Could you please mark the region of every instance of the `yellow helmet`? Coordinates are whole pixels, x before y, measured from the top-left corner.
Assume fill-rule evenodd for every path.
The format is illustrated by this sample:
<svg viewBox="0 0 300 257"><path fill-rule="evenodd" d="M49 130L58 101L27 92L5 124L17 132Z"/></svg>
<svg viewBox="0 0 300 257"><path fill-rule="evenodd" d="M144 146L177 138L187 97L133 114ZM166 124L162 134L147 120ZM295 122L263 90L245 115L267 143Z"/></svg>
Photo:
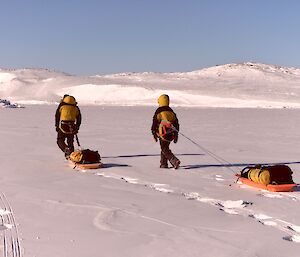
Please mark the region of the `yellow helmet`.
<svg viewBox="0 0 300 257"><path fill-rule="evenodd" d="M165 94L161 95L158 99L158 103L160 107L165 106L169 106L169 96Z"/></svg>
<svg viewBox="0 0 300 257"><path fill-rule="evenodd" d="M73 96L69 96L69 95L65 97L64 96L63 101L64 103L72 105L76 105L77 104L76 100Z"/></svg>

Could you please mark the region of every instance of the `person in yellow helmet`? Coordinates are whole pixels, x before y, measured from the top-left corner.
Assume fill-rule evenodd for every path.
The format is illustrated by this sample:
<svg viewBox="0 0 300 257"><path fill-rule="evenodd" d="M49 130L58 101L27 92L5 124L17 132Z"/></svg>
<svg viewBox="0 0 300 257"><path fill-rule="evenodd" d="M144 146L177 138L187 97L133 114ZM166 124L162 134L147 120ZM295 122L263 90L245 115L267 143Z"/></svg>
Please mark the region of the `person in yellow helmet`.
<svg viewBox="0 0 300 257"><path fill-rule="evenodd" d="M57 133L57 144L61 150L65 153L65 157L68 158L70 154L74 151L74 135L77 134L81 124L81 113L79 108L77 105L76 99L72 96L68 95L64 95L64 96L56 111L55 118L55 125Z"/></svg>
<svg viewBox="0 0 300 257"><path fill-rule="evenodd" d="M156 142L159 140L161 148L160 168L168 168L168 160L176 170L180 164L180 160L173 154L169 147L171 142L177 143L178 139L179 126L179 122L175 113L169 106L169 95L163 94L158 98L158 102L159 106L155 112L153 118L152 126L151 129L153 137Z"/></svg>

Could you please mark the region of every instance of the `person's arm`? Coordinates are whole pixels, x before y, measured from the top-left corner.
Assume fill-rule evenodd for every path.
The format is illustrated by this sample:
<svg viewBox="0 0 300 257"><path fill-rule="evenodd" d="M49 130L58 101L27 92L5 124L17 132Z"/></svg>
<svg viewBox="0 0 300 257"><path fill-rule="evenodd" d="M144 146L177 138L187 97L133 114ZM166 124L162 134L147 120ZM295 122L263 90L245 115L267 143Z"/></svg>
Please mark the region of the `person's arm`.
<svg viewBox="0 0 300 257"><path fill-rule="evenodd" d="M60 111L60 106L58 106L58 107L55 114L55 126L57 131L59 127L60 116L60 112L59 109Z"/></svg>
<svg viewBox="0 0 300 257"><path fill-rule="evenodd" d="M158 137L157 134L158 124L159 126L157 118L157 114L155 111L155 115L154 113L151 129L151 132L153 136L155 141L157 141Z"/></svg>
<svg viewBox="0 0 300 257"><path fill-rule="evenodd" d="M179 122L177 117L175 113L175 118L176 116L173 126L177 129L175 130L179 131Z"/></svg>
<svg viewBox="0 0 300 257"><path fill-rule="evenodd" d="M174 133L174 143L177 143L178 139L179 126L179 122L177 117L175 113L174 112L175 116L175 120L173 124L174 128L175 126L176 131Z"/></svg>
<svg viewBox="0 0 300 257"><path fill-rule="evenodd" d="M79 107L78 109L78 114L76 120L76 126L77 132L79 129L81 124L82 118L81 113Z"/></svg>

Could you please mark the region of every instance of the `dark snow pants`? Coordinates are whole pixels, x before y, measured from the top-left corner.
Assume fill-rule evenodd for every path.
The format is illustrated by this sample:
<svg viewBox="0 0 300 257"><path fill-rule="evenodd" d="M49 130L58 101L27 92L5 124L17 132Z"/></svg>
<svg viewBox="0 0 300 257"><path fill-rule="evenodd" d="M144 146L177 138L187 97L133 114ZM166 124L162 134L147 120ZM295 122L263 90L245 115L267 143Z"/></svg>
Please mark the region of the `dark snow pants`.
<svg viewBox="0 0 300 257"><path fill-rule="evenodd" d="M74 135L72 134L66 134L60 131L59 131L57 135L57 144L61 150L65 153L66 153L66 148L69 148L70 152L73 152L74 150ZM65 142L66 140L67 144Z"/></svg>
<svg viewBox="0 0 300 257"><path fill-rule="evenodd" d="M161 167L167 167L168 165L168 160L174 166L176 161L178 160L177 158L172 152L169 148L170 144L170 142L160 139L161 153L161 158L160 163Z"/></svg>

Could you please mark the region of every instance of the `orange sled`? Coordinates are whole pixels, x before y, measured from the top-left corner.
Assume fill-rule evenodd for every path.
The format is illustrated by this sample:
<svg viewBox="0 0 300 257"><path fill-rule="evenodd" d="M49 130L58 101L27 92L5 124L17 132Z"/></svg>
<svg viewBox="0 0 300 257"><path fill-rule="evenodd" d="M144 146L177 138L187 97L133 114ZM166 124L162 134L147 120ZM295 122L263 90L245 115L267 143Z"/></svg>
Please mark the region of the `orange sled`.
<svg viewBox="0 0 300 257"><path fill-rule="evenodd" d="M296 188L297 184L289 184L271 185L273 184L266 185L259 183L255 182L251 180L240 176L240 174L236 174L236 177L237 175L239 181L240 181L244 184L252 187L269 191L274 192L292 192L295 186Z"/></svg>
<svg viewBox="0 0 300 257"><path fill-rule="evenodd" d="M84 164L76 163L70 160L69 161L69 165L73 168L75 169L76 168L84 170L89 169L98 169L102 167L103 165L104 164L100 162L98 163L94 163Z"/></svg>

